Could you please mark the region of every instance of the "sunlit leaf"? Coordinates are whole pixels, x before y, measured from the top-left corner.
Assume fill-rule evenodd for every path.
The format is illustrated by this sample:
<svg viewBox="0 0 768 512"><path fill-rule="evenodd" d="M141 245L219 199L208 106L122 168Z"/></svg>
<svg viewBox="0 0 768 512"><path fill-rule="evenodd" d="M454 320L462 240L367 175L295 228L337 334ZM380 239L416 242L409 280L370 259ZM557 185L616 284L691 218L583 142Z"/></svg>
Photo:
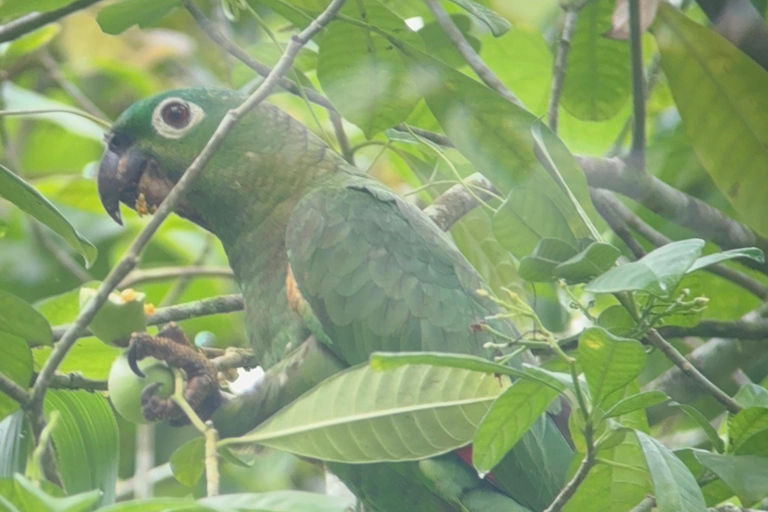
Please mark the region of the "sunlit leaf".
<svg viewBox="0 0 768 512"><path fill-rule="evenodd" d="M419 365L407 365L378 372L366 364L342 372L328 379L282 410L250 434L240 438L238 442L253 442L323 460L346 462L364 462L412 460L444 453L465 445L471 440L480 421L496 397L506 388L506 384L493 375L454 368Z"/></svg>
<svg viewBox="0 0 768 512"><path fill-rule="evenodd" d="M661 54L664 73L667 78L686 132L701 162L720 190L730 201L746 223L764 235L768 234L768 220L764 199L768 194L768 113L768 98L764 93L768 88L768 72L715 31L698 24L666 3L661 4L654 27L654 32Z"/></svg>
<svg viewBox="0 0 768 512"><path fill-rule="evenodd" d="M579 338L578 359L588 382L594 404L600 404L607 396L633 381L640 373L645 366L646 356L644 348L638 341L614 336L607 331L599 327L592 327L584 331Z"/></svg>
<svg viewBox="0 0 768 512"><path fill-rule="evenodd" d="M188 441L174 451L169 461L174 476L178 482L187 487L193 487L202 477L205 471L204 461L205 451L205 439L201 436Z"/></svg>
<svg viewBox="0 0 768 512"><path fill-rule="evenodd" d="M0 165L0 196L13 203L21 209L35 218L58 234L83 256L87 266L91 265L96 257L97 251L95 247L79 233L53 205L31 186L8 169Z"/></svg>

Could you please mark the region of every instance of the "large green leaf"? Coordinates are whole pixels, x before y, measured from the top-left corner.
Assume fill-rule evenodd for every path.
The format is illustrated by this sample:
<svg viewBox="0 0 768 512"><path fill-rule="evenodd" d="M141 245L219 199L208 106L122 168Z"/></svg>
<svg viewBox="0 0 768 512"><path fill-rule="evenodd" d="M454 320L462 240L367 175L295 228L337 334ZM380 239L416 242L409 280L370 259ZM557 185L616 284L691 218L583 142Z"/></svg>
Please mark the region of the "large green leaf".
<svg viewBox="0 0 768 512"><path fill-rule="evenodd" d="M494 400L506 387L505 380L499 380L495 375L455 368L420 365L409 365L378 371L367 365L361 365L337 374L312 389L251 433L236 440L236 442L254 442L317 459L342 462L368 462L414 460L451 451L470 442L481 420Z"/></svg>
<svg viewBox="0 0 768 512"><path fill-rule="evenodd" d="M344 117L362 129L366 136L370 137L405 120L416 105L420 98L417 88L410 78L408 69L394 45L380 34L343 21L334 21L329 25L321 42L318 56L317 75L323 90L334 105ZM422 44L419 36L412 32L402 20L376 0L366 0L362 3L350 2L341 10L344 14L369 23L400 39L418 47Z"/></svg>
<svg viewBox="0 0 768 512"><path fill-rule="evenodd" d="M545 238L556 239L574 247L574 255L577 241L570 228L568 221L554 201L544 193L529 186L520 186L514 188L493 217L493 227L494 233L499 242L518 258L522 258L532 253L539 243Z"/></svg>
<svg viewBox="0 0 768 512"><path fill-rule="evenodd" d="M643 410L649 407L666 402L670 398L664 393L658 390L655 390L629 396L621 400L606 411L603 417L608 418L618 417L638 410Z"/></svg>
<svg viewBox="0 0 768 512"><path fill-rule="evenodd" d="M28 388L32 375L32 354L26 340L20 337L2 332L0 332L0 373L18 384L24 389ZM0 419L4 418L18 409L19 404L4 393L0 392Z"/></svg>
<svg viewBox="0 0 768 512"><path fill-rule="evenodd" d="M609 395L633 381L638 376L645 366L646 354L642 344L635 340L617 337L600 327L592 327L584 331L579 338L578 351L578 360L586 377L590 389L593 402L598 406Z"/></svg>
<svg viewBox="0 0 768 512"><path fill-rule="evenodd" d="M750 506L768 495L768 458L764 457L746 455L742 456L716 454L700 450L694 450L694 455L700 462L714 473L733 490L744 506Z"/></svg>
<svg viewBox="0 0 768 512"><path fill-rule="evenodd" d="M746 443L754 438L763 437L768 433L768 408L762 407L747 407L736 414L728 417L728 437L729 439L728 452L738 454L743 453L742 448Z"/></svg>
<svg viewBox="0 0 768 512"><path fill-rule="evenodd" d="M577 255L577 249L572 245L556 238L542 238L531 255L527 256L522 259L518 270L520 277L528 281L537 282L543 282L555 280L553 272L557 266Z"/></svg>
<svg viewBox="0 0 768 512"><path fill-rule="evenodd" d="M673 404L678 407L705 432L712 445L719 453L723 453L725 450L725 445L722 439L716 430L709 421L699 410L692 406L685 404Z"/></svg>
<svg viewBox="0 0 768 512"><path fill-rule="evenodd" d="M596 277L611 269L620 255L620 251L612 245L598 242L593 242L585 249L578 254L567 260L557 265L553 270L553 275L558 278L564 279L571 284L581 283Z"/></svg>
<svg viewBox="0 0 768 512"><path fill-rule="evenodd" d="M704 240L696 239L690 239L670 243L655 250L639 260L615 267L586 285L585 290L600 293L612 293L624 291L643 291L653 295L668 298L675 290L688 269L692 266L699 256L705 244Z"/></svg>
<svg viewBox="0 0 768 512"><path fill-rule="evenodd" d="M694 477L682 461L672 452L658 441L644 433L638 431L636 433L644 454L653 482L658 512L706 512L707 508L701 491Z"/></svg>
<svg viewBox="0 0 768 512"><path fill-rule="evenodd" d="M592 121L598 121L610 118L617 114L626 101L630 90L629 47L626 41L618 41L606 38L603 34L611 28L611 17L615 4L615 0L595 0L580 11L575 32L571 41L571 49L568 57L566 77L561 101L563 106L577 118Z"/></svg>
<svg viewBox="0 0 768 512"><path fill-rule="evenodd" d="M653 30L662 56L662 65L687 134L701 162L717 186L730 201L746 223L763 235L768 235L768 217L764 199L768 194L768 97L765 93L768 88L768 72L715 31L699 25L669 5L661 3Z"/></svg>
<svg viewBox="0 0 768 512"><path fill-rule="evenodd" d="M5 291L0 290L0 331L20 337L26 340L32 345L52 345L52 335L51 326L43 315L30 305L18 297Z"/></svg>
<svg viewBox="0 0 768 512"><path fill-rule="evenodd" d="M78 233L75 229L57 209L31 186L8 169L0 165L0 197L13 203L61 236L69 245L80 253L85 260L87 266L91 265L96 258L97 250L91 243Z"/></svg>
<svg viewBox="0 0 768 512"><path fill-rule="evenodd" d="M13 484L13 497L9 496L18 507L19 512L87 512L92 510L101 497L101 492L97 490L92 490L77 494L72 493L65 497L53 496L45 491L47 486L32 482L20 474L15 474Z"/></svg>
<svg viewBox="0 0 768 512"><path fill-rule="evenodd" d="M766 261L762 250L752 247L750 248L739 248L712 254L698 258L686 272L691 273L695 271L715 264L734 259L743 258L750 259L762 264Z"/></svg>
<svg viewBox="0 0 768 512"><path fill-rule="evenodd" d="M40 12L54 10L62 7L73 2L75 0L36 0L32 1L28 0L4 0L0 5L0 18L13 15L20 15L35 11Z"/></svg>
<svg viewBox="0 0 768 512"><path fill-rule="evenodd" d="M100 10L96 18L103 32L114 35L119 34L134 25L144 28L151 26L181 3L180 0L122 0L122 1L108 5Z"/></svg>
<svg viewBox="0 0 768 512"><path fill-rule="evenodd" d="M0 421L0 477L7 477L11 476L15 473L24 471L28 453L30 437L25 430L25 420L23 411L18 410Z"/></svg>
<svg viewBox="0 0 768 512"><path fill-rule="evenodd" d="M68 492L75 493L93 489L100 489L103 493L103 502L108 504L114 501L115 484L117 479L118 441L117 423L109 403L102 395L84 391L65 391L51 390L46 394L45 409L46 416L57 410L61 416L52 435L62 479Z"/></svg>
<svg viewBox="0 0 768 512"><path fill-rule="evenodd" d="M488 472L499 463L547 409L551 403L558 395L557 391L538 382L527 380L518 380L498 397L486 414L475 435L473 442L473 465L479 472Z"/></svg>

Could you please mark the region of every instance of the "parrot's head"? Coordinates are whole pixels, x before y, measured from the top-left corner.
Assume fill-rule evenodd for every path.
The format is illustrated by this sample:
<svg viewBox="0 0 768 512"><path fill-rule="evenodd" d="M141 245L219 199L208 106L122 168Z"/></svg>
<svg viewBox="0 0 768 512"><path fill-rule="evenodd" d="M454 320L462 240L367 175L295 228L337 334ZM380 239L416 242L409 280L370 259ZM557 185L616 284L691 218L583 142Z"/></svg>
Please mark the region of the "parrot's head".
<svg viewBox="0 0 768 512"><path fill-rule="evenodd" d="M140 211L145 210L151 213L163 200L187 168L198 155L229 110L238 106L245 98L239 93L231 90L198 88L168 91L140 101L130 107L118 118L106 140L107 146L99 168L97 180L100 199L107 213L121 225L120 202ZM205 227L205 223L193 201L189 197L176 208L177 213ZM216 176L209 176L200 180L196 187L214 187ZM237 133L231 133L232 143L237 143Z"/></svg>

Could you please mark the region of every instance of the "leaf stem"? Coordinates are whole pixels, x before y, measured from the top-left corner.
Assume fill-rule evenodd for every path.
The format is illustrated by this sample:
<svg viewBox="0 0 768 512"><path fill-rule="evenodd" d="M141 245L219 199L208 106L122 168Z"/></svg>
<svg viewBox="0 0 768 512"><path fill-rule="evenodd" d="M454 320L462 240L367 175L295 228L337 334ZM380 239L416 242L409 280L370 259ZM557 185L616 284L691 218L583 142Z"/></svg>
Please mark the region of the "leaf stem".
<svg viewBox="0 0 768 512"><path fill-rule="evenodd" d="M646 131L645 126L646 120L645 89L642 48L642 32L640 26L640 10L639 6L640 0L628 0L631 68L633 99L633 119L632 142L629 159L638 172L644 172L646 167L645 149L646 141Z"/></svg>

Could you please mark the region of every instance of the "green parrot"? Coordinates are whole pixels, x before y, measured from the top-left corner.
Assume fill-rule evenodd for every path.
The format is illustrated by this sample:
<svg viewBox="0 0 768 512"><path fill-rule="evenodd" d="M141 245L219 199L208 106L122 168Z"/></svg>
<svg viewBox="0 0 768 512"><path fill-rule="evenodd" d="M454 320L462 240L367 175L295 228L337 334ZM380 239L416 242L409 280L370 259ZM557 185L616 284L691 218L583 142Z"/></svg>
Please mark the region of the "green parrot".
<svg viewBox="0 0 768 512"><path fill-rule="evenodd" d="M359 172L286 112L263 102L238 122L175 212L220 238L244 297L247 329L253 350L267 371L263 382L251 393L235 398L220 407L213 417L222 436L244 434L293 399L344 367L364 363L373 351L435 351L491 356L484 344L493 339L483 330L472 328L498 312L497 306L481 291L489 288L446 235L422 212L377 181ZM485 511L543 511L564 484L573 453L550 419L543 417L487 479L481 479L467 462L467 450L424 461L352 465L334 463L327 465L370 510L378 512ZM103 206L112 218L121 224L120 202L140 211L154 211L201 150L227 112L246 100L241 93L222 89L202 88L169 91L135 103L115 121L96 179ZM515 336L515 326L504 320L488 320L496 330Z"/></svg>

